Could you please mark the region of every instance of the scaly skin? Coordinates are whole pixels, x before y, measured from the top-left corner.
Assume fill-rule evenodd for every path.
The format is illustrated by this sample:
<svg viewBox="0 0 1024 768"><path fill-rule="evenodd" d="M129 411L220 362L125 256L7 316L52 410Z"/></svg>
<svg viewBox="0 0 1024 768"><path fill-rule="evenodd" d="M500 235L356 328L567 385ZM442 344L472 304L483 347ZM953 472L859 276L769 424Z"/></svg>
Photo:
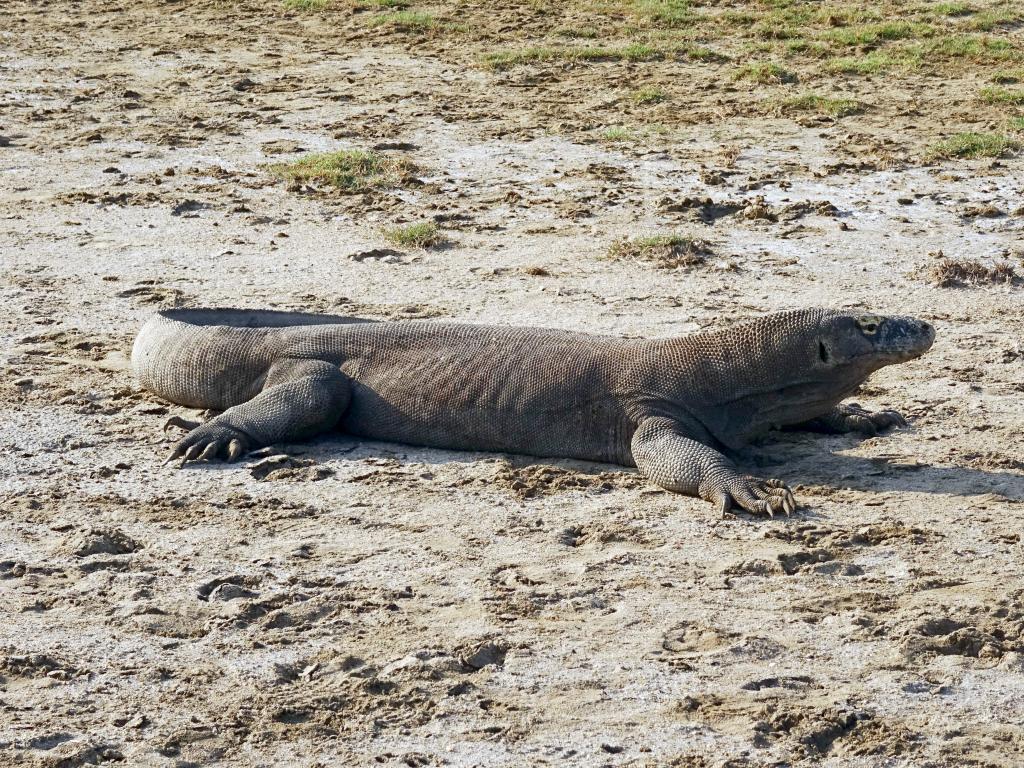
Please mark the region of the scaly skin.
<svg viewBox="0 0 1024 768"><path fill-rule="evenodd" d="M785 427L870 434L905 421L894 411L871 413L855 405L841 404L875 369L922 355L935 339L931 325L915 319L811 309L779 313L721 330L666 340L633 340L556 330L419 321L376 323L357 318L239 310L171 310L159 313L141 330L132 352L133 367L143 386L176 403L224 411L206 423L195 427L175 447L170 458L183 461L236 460L251 450L277 442L302 439L337 427L356 436L428 446L586 459L635 466L653 482L671 491L700 496L726 511L735 506L756 514L792 513L797 503L785 483L742 475L722 451L738 448L769 430Z"/></svg>

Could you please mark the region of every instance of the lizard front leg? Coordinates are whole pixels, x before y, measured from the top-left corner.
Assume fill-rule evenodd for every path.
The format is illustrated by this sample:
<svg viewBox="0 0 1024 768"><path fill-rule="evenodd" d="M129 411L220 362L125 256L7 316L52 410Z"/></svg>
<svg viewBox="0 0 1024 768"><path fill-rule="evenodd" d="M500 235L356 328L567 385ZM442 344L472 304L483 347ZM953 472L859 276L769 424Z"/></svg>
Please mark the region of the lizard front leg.
<svg viewBox="0 0 1024 768"><path fill-rule="evenodd" d="M863 408L858 403L839 404L829 412L814 419L794 425L791 429L837 434L855 432L868 436L874 436L880 431L893 426L908 426L906 421L897 411L889 410L873 412Z"/></svg>
<svg viewBox="0 0 1024 768"><path fill-rule="evenodd" d="M632 439L631 448L637 468L653 482L667 490L700 497L717 505L724 515L735 505L751 513L773 516L777 511L789 514L798 507L791 490L779 479L763 479L741 474L732 462L716 450L688 437L679 422L663 417L652 417L641 422Z"/></svg>
<svg viewBox="0 0 1024 768"><path fill-rule="evenodd" d="M320 360L285 359L274 363L268 373L262 391L251 400L230 408L207 422L196 427L176 444L168 460L182 459L182 463L223 457L232 462L251 450L278 442L306 438L334 427L348 406L351 391L349 379L336 366Z"/></svg>

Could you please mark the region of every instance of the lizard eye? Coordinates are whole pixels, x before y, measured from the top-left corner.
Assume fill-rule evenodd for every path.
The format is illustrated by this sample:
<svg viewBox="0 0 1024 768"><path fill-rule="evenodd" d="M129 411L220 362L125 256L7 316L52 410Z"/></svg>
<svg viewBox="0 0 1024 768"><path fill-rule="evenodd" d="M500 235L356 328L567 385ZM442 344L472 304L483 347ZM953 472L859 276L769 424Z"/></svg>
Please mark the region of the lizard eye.
<svg viewBox="0 0 1024 768"><path fill-rule="evenodd" d="M877 333L882 321L882 318L872 315L864 315L856 319L856 324L863 333L870 336Z"/></svg>

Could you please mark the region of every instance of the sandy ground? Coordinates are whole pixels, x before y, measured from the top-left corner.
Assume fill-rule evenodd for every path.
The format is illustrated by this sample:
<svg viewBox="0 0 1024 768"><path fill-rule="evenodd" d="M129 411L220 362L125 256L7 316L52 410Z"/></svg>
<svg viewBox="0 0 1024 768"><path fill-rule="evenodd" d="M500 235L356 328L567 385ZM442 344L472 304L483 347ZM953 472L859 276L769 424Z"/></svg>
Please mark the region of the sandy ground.
<svg viewBox="0 0 1024 768"><path fill-rule="evenodd" d="M920 275L934 255L1020 261L1024 162L1012 158L932 166L851 164L842 127L750 118L681 129L656 146L609 147L561 130L511 77L378 42L343 46L303 33L304 20L238 16L211 2L201 25L183 23L180 3L12 3L0 36L0 364L0 763L48 766L578 765L583 766L1018 766L1024 763L1024 590L1020 527L1024 509L1022 294L1013 284L942 289ZM925 358L878 373L860 402L902 410L912 427L872 439L782 434L749 451L751 471L787 478L806 506L788 521L719 515L703 501L663 493L624 468L328 439L285 447L234 466L162 467L168 414L195 415L138 391L127 367L132 336L157 306L228 305L546 325L628 335L665 336L809 304L915 314L937 325L937 344ZM265 165L346 146L399 153L419 166L414 184L355 197L285 186ZM606 257L616 238L670 231L705 239L713 252L702 265L680 270ZM438 221L450 243L441 249L387 251L381 228L424 218Z"/></svg>

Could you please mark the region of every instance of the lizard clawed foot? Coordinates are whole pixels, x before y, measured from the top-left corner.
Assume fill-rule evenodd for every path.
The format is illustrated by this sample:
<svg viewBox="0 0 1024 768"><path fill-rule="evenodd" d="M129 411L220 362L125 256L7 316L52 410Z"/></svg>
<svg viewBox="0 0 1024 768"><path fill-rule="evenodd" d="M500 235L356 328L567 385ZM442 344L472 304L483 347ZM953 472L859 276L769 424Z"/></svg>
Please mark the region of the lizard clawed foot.
<svg viewBox="0 0 1024 768"><path fill-rule="evenodd" d="M776 479L764 479L751 476L737 475L726 480L719 485L711 489L709 501L717 504L722 514L727 514L734 506L753 514L765 514L771 517L783 512L788 516L799 507L791 490L783 481Z"/></svg>
<svg viewBox="0 0 1024 768"><path fill-rule="evenodd" d="M164 464L180 459L180 466L192 461L208 461L213 459L222 458L229 462L235 461L243 456L251 446L249 437L240 431L222 423L208 422L196 427L177 443Z"/></svg>
<svg viewBox="0 0 1024 768"><path fill-rule="evenodd" d="M902 427L907 426L907 422L898 412L891 410L872 412L855 403L840 405L835 418L837 428L844 432L855 432L868 436L873 436L885 429L895 426Z"/></svg>

